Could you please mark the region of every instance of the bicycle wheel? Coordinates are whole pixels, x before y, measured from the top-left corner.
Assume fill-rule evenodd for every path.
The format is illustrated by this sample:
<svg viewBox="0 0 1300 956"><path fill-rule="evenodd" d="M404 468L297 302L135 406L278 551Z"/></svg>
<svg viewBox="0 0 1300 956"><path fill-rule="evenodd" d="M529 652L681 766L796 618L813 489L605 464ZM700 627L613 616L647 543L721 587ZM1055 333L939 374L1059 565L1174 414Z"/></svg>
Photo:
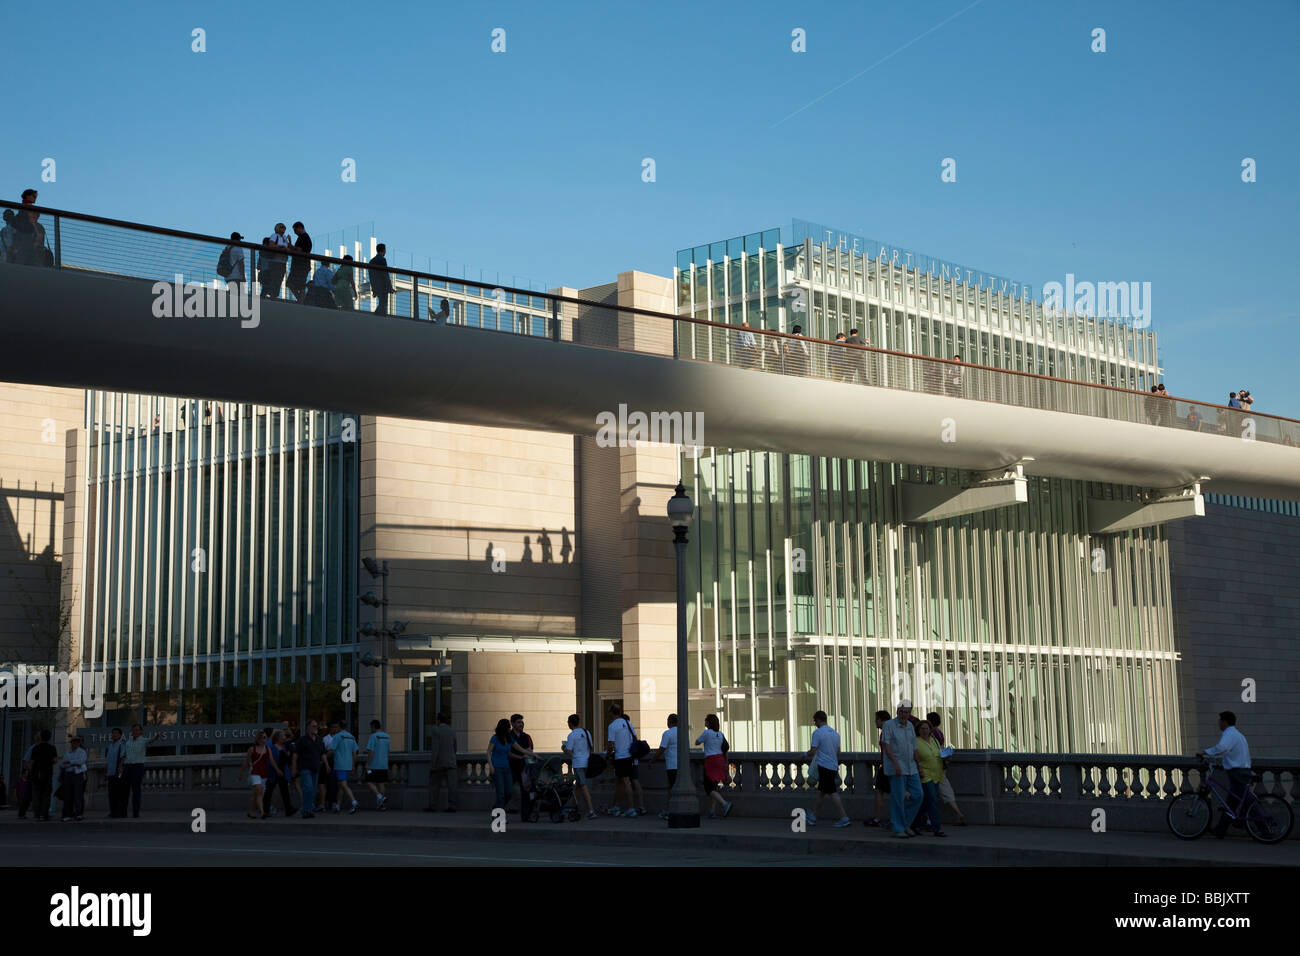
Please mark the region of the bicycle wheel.
<svg viewBox="0 0 1300 956"><path fill-rule="evenodd" d="M1261 843L1270 844L1279 842L1287 837L1291 831L1293 823L1293 813L1286 801L1278 796L1270 794L1257 797L1255 802L1248 811L1245 823L1247 830L1254 839Z"/></svg>
<svg viewBox="0 0 1300 956"><path fill-rule="evenodd" d="M1176 797L1170 802L1167 812L1167 823L1172 833L1180 839L1191 840L1199 837L1210 827L1212 811L1209 801L1198 793L1185 793Z"/></svg>

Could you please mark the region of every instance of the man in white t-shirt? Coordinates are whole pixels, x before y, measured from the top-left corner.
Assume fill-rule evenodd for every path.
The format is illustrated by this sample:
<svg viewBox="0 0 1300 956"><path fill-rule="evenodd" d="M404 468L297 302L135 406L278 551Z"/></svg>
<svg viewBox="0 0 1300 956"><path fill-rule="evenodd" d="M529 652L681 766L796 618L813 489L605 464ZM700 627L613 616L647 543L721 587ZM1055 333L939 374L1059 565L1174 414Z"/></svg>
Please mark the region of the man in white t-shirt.
<svg viewBox="0 0 1300 956"><path fill-rule="evenodd" d="M649 756L648 763L653 764L660 756L664 756L668 783L669 799L676 780L678 764L678 718L676 714L670 714L667 719L667 730L663 733L659 747ZM668 810L664 809L659 813L659 817L666 820L668 816Z"/></svg>
<svg viewBox="0 0 1300 956"><path fill-rule="evenodd" d="M634 817L645 812L641 787L637 778L638 774L637 761L632 757L631 748L636 738L630 721L625 717L619 705L615 704L610 709L611 722L607 730L608 752L613 760L616 778L615 793L615 804L611 809L611 815ZM620 808L620 800L627 806Z"/></svg>
<svg viewBox="0 0 1300 956"><path fill-rule="evenodd" d="M262 252L262 266L260 274L263 298L279 298L287 266L287 251L292 245L286 234L286 226L283 222L275 224L273 236L268 237L264 245L268 251Z"/></svg>
<svg viewBox="0 0 1300 956"><path fill-rule="evenodd" d="M827 722L827 714L819 709L813 716L815 729L811 737L811 747L804 759L816 767L818 776L818 794L813 811L806 816L807 825L815 825L825 797L829 796L838 815L834 827L843 828L851 825L851 820L844 810L839 793L838 769L840 762L840 736Z"/></svg>
<svg viewBox="0 0 1300 956"><path fill-rule="evenodd" d="M586 777L586 772L589 762L592 743L589 732L582 728L579 714L571 714L568 719L570 732L563 745L564 751L571 755L571 764L576 782L575 791L587 804L587 819L597 818Z"/></svg>

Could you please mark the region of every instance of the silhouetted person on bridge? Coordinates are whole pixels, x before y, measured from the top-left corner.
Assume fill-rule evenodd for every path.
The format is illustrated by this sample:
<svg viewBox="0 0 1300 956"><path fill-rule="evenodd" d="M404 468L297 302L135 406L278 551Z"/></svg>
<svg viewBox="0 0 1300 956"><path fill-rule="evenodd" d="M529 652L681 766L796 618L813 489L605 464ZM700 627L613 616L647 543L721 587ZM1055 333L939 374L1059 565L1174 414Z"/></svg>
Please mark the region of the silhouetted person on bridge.
<svg viewBox="0 0 1300 956"><path fill-rule="evenodd" d="M808 374L810 354L807 343L802 340L802 326L797 324L792 327L790 335L794 337L782 340L783 346L783 371L787 374L793 374L803 376Z"/></svg>
<svg viewBox="0 0 1300 956"><path fill-rule="evenodd" d="M305 303L307 298L307 287L310 270L310 253L312 249L312 241L302 222L298 221L293 224L293 230L297 238L293 245L293 260L288 272L287 287L298 302Z"/></svg>
<svg viewBox="0 0 1300 956"><path fill-rule="evenodd" d="M353 256L345 255L343 264L336 270L333 281L333 295L338 308L348 310L355 310L356 291L354 277Z"/></svg>
<svg viewBox="0 0 1300 956"><path fill-rule="evenodd" d="M284 223L276 223L273 234L265 239L263 243L265 250L262 254L262 266L260 278L262 285L262 298L279 298L287 267L287 252L291 247L291 243L286 234L286 227Z"/></svg>
<svg viewBox="0 0 1300 956"><path fill-rule="evenodd" d="M46 229L39 222L39 213L32 210L22 209L16 211L7 209L3 217L7 225L3 231L5 258L15 264L37 266L53 266L53 255L45 246ZM24 208L36 204L37 194L36 189L26 189L20 196Z"/></svg>
<svg viewBox="0 0 1300 956"><path fill-rule="evenodd" d="M318 266L307 294L307 304L323 308L335 308L334 287L334 273L326 262L321 262Z"/></svg>
<svg viewBox="0 0 1300 956"><path fill-rule="evenodd" d="M867 361L870 353L856 350L852 360L853 369L851 380L861 380L865 383L869 381L867 374ZM845 344L857 346L864 346L870 343L861 337L857 328L851 328Z"/></svg>
<svg viewBox="0 0 1300 956"><path fill-rule="evenodd" d="M393 285L391 275L387 272L386 247L385 243L377 243L376 248L376 255L369 261L372 267L369 271L369 277L372 293L376 301L375 315L388 315L388 297L393 291Z"/></svg>

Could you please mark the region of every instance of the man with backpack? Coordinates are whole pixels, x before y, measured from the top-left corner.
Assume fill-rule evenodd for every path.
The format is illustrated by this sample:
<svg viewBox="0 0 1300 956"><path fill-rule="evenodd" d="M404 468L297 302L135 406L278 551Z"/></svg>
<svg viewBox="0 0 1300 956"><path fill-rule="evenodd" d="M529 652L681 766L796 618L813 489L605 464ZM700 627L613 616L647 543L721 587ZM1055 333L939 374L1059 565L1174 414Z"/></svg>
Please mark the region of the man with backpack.
<svg viewBox="0 0 1300 956"><path fill-rule="evenodd" d="M224 248L219 258L216 270L218 275L230 285L245 283L245 257L243 248L233 244L243 240L242 234L233 231L230 236L231 244Z"/></svg>
<svg viewBox="0 0 1300 956"><path fill-rule="evenodd" d="M589 732L582 728L579 714L572 714L567 718L570 732L563 745L564 751L571 755L571 764L575 780L575 793L584 800L587 806L587 820L597 818L587 780L587 774L592 758L592 742ZM599 755L595 755L597 760L602 760Z"/></svg>
<svg viewBox="0 0 1300 956"><path fill-rule="evenodd" d="M648 745L637 739L634 729L618 704L613 704L610 710L611 721L607 734L607 754L613 757L616 778L615 791L615 803L610 815L633 817L645 814L643 792L638 779L637 758L646 756L649 752ZM619 809L620 798L626 805L626 809Z"/></svg>

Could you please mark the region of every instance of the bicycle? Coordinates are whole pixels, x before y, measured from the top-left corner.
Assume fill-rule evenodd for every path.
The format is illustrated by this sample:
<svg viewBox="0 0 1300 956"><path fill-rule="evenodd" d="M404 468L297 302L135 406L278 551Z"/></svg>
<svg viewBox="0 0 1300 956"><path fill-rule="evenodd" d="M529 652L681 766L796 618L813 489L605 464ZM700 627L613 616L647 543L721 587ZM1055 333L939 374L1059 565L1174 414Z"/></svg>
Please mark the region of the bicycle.
<svg viewBox="0 0 1300 956"><path fill-rule="evenodd" d="M1253 839L1264 844L1279 843L1290 834L1294 820L1293 811L1284 799L1272 794L1259 795L1254 792L1254 785L1262 781L1262 773L1252 773L1251 785L1244 791L1240 800L1236 799L1228 788L1211 777L1211 762L1203 759L1198 765L1202 782L1197 791L1184 793L1171 800L1167 812L1167 823L1172 833L1182 840L1192 840L1201 836L1209 829L1213 815L1212 792L1218 800L1223 812L1237 825L1243 824Z"/></svg>

